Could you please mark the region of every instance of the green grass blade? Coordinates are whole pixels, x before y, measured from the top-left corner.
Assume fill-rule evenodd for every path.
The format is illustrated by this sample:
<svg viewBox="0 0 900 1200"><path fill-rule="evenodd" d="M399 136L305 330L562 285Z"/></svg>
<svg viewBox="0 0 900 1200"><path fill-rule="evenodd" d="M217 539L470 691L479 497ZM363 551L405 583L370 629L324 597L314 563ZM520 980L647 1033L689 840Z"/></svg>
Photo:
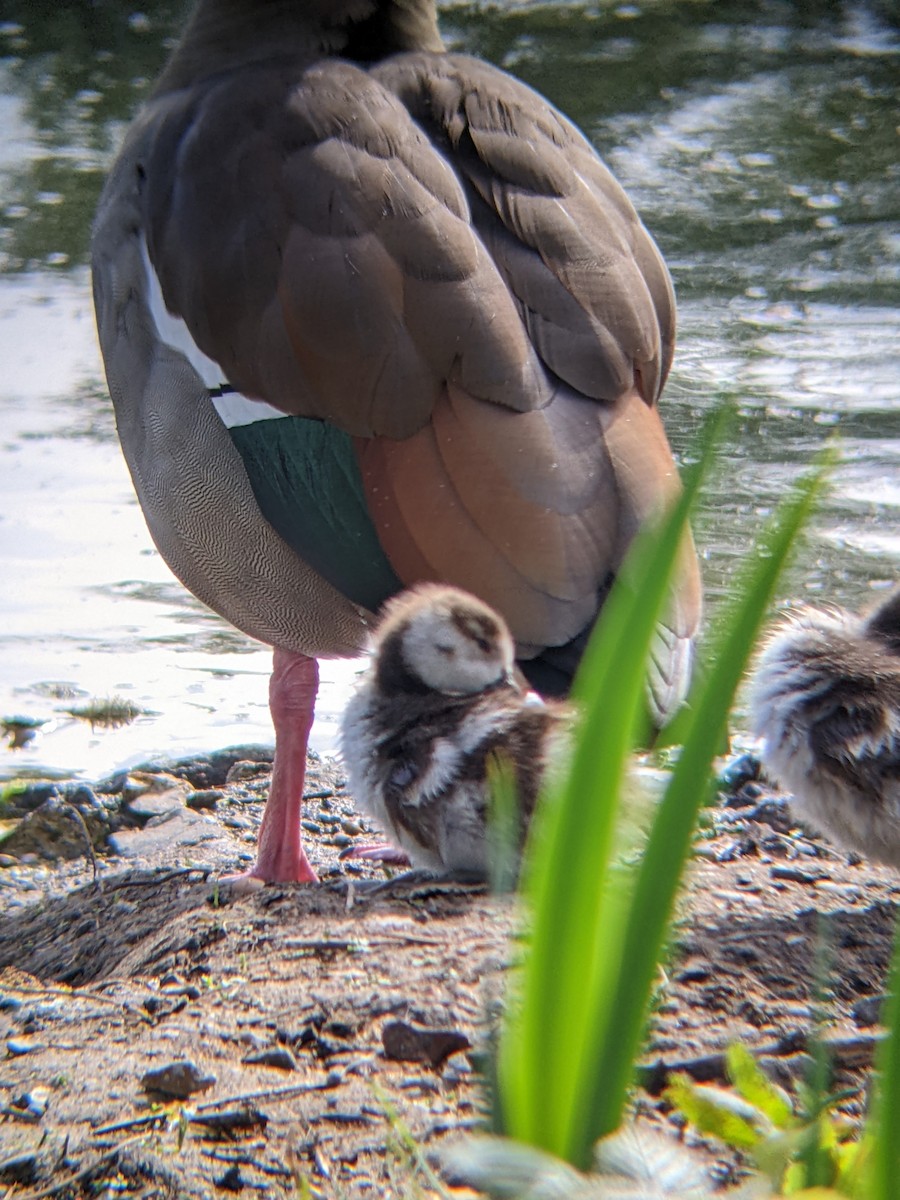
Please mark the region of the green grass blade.
<svg viewBox="0 0 900 1200"><path fill-rule="evenodd" d="M757 1108L775 1128L783 1130L796 1124L790 1100L784 1091L770 1080L746 1046L741 1043L735 1043L726 1049L726 1060L728 1076L741 1097Z"/></svg>
<svg viewBox="0 0 900 1200"><path fill-rule="evenodd" d="M712 658L712 664L695 703L687 737L659 808L637 874L619 961L609 963L604 984L611 988L610 998L597 996L598 1005L615 1015L615 1025L598 1019L584 1048L582 1076L575 1110L580 1122L570 1144L571 1162L581 1163L594 1141L619 1125L641 1040L648 1002L700 807L708 795L712 761L718 749L735 693L794 540L808 518L824 474L824 465L778 512L770 534L764 539L759 557L726 618Z"/></svg>
<svg viewBox="0 0 900 1200"><path fill-rule="evenodd" d="M888 999L883 1021L888 1034L877 1055L878 1080L874 1116L869 1200L900 1200L900 920L896 927L891 966L888 979Z"/></svg>
<svg viewBox="0 0 900 1200"><path fill-rule="evenodd" d="M509 759L498 754L493 754L488 762L488 817L487 824L489 875L490 890L496 894L505 894L514 891L518 874L521 819L519 798L516 786L514 770Z"/></svg>
<svg viewBox="0 0 900 1200"><path fill-rule="evenodd" d="M713 436L709 436L699 466L686 482L684 493L657 533L643 535L606 604L576 682L575 692L585 712L568 775L547 799L540 817L524 882L534 917L529 956L521 979L521 1010L508 1023L501 1040L500 1072L505 1126L509 1134L567 1157L583 1047L592 1020L594 980L617 926L608 909L619 897L602 902L623 781L645 705L646 665L650 643L665 600L693 500L712 457ZM718 413L711 424L716 430L724 418Z"/></svg>

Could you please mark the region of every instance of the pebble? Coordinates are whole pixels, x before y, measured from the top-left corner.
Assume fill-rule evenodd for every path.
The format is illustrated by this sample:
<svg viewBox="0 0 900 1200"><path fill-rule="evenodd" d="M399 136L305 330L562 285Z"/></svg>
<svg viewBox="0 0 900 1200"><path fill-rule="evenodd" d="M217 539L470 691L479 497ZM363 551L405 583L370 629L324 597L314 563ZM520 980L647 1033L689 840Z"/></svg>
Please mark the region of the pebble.
<svg viewBox="0 0 900 1200"><path fill-rule="evenodd" d="M253 1052L242 1059L242 1064L249 1065L265 1066L284 1071L293 1071L297 1069L296 1061L290 1051L283 1047L268 1047L259 1051Z"/></svg>
<svg viewBox="0 0 900 1200"><path fill-rule="evenodd" d="M182 996L190 1000L196 1000L200 998L201 992L197 986L191 984L176 982L167 984L164 980L161 987L162 994L174 996Z"/></svg>
<svg viewBox="0 0 900 1200"><path fill-rule="evenodd" d="M183 800L183 793L177 789L170 788L162 792L157 792L150 790L143 791L127 802L125 806L127 813L142 821L171 814L181 808Z"/></svg>
<svg viewBox="0 0 900 1200"><path fill-rule="evenodd" d="M817 884L817 891L828 893L851 902L859 901L862 897L859 887L854 884L842 884L829 879L820 879Z"/></svg>
<svg viewBox="0 0 900 1200"><path fill-rule="evenodd" d="M36 1121L41 1119L47 1111L51 1095L50 1088L39 1085L12 1100L12 1106L26 1116Z"/></svg>
<svg viewBox="0 0 900 1200"><path fill-rule="evenodd" d="M41 1163L38 1153L34 1152L28 1152L20 1154L15 1154L10 1157L0 1158L0 1179L4 1184L9 1183L33 1184L37 1178Z"/></svg>
<svg viewBox="0 0 900 1200"><path fill-rule="evenodd" d="M221 1109L193 1114L191 1118L192 1125L196 1125L219 1136L233 1135L235 1131L245 1131L255 1129L264 1130L269 1120L268 1115L260 1110L244 1102L240 1107L229 1109Z"/></svg>
<svg viewBox="0 0 900 1200"><path fill-rule="evenodd" d="M363 828L357 821L349 819L345 819L340 822L341 828L345 834L352 836L356 836L363 833Z"/></svg>
<svg viewBox="0 0 900 1200"><path fill-rule="evenodd" d="M795 827L796 823L785 800L777 797L768 797L743 814L746 820L769 826L778 833L789 834Z"/></svg>
<svg viewBox="0 0 900 1200"><path fill-rule="evenodd" d="M711 968L707 965L699 965L683 970L676 978L676 982L683 985L706 982L709 978L711 973Z"/></svg>
<svg viewBox="0 0 900 1200"><path fill-rule="evenodd" d="M29 1038L13 1038L8 1040L6 1044L8 1053L12 1056L23 1056L27 1054L41 1051L46 1048L45 1044L39 1041Z"/></svg>
<svg viewBox="0 0 900 1200"><path fill-rule="evenodd" d="M471 1048L471 1042L465 1034L456 1030L414 1026L404 1021L387 1021L382 1030L382 1041L385 1057L400 1061L427 1062L433 1067L438 1067L452 1054Z"/></svg>
<svg viewBox="0 0 900 1200"><path fill-rule="evenodd" d="M152 786L151 782L146 779L135 779L129 776L125 780L121 788L121 794L123 799L126 803L135 799L146 792L150 791Z"/></svg>
<svg viewBox="0 0 900 1200"><path fill-rule="evenodd" d="M852 1006L851 1013L853 1019L858 1026L866 1028L876 1025L879 1020L880 1011L887 998L883 995L867 996L859 1000Z"/></svg>
<svg viewBox="0 0 900 1200"><path fill-rule="evenodd" d="M242 760L234 763L228 770L226 777L226 783L243 782L271 772L271 761L263 762Z"/></svg>
<svg viewBox="0 0 900 1200"><path fill-rule="evenodd" d="M228 1191L237 1192L244 1190L245 1186L245 1181L241 1173L239 1165L236 1163L231 1166L220 1176L214 1178L214 1183L217 1188Z"/></svg>
<svg viewBox="0 0 900 1200"><path fill-rule="evenodd" d="M191 1060L180 1060L146 1071L141 1078L141 1086L148 1092L156 1092L177 1099L185 1099L198 1092L206 1090L215 1084L217 1078L211 1074L205 1074Z"/></svg>
<svg viewBox="0 0 900 1200"><path fill-rule="evenodd" d="M303 830L313 834L320 834L322 831L322 827L317 821L307 818L303 818L300 823Z"/></svg>
<svg viewBox="0 0 900 1200"><path fill-rule="evenodd" d="M194 810L212 810L216 808L218 801L225 797L225 792L217 788L211 788L189 792L185 798L185 803L188 808Z"/></svg>
<svg viewBox="0 0 900 1200"><path fill-rule="evenodd" d="M143 1007L148 1014L160 1018L172 1015L183 1010L187 1002L184 997L166 997L159 995L152 995L145 998L143 1002Z"/></svg>
<svg viewBox="0 0 900 1200"><path fill-rule="evenodd" d="M236 815L230 815L223 818L221 823L224 827L239 830L251 830L254 824L247 818Z"/></svg>
<svg viewBox="0 0 900 1200"><path fill-rule="evenodd" d="M773 879L812 885L821 881L825 877L821 871L807 870L796 866L780 865L775 865L770 868L769 874Z"/></svg>
<svg viewBox="0 0 900 1200"><path fill-rule="evenodd" d="M757 757L749 753L745 753L736 758L724 768L719 777L719 781L723 788L736 792L747 783L759 779L761 772L761 763Z"/></svg>

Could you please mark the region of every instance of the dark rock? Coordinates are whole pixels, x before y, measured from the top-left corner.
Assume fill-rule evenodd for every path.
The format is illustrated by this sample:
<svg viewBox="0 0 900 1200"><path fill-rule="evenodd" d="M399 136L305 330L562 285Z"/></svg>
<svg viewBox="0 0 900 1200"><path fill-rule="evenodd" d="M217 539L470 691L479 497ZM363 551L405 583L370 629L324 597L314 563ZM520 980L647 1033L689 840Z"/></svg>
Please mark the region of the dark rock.
<svg viewBox="0 0 900 1200"><path fill-rule="evenodd" d="M710 978L711 968L707 965L697 966L686 969L677 976L677 981L679 984L686 985L705 982Z"/></svg>
<svg viewBox="0 0 900 1200"><path fill-rule="evenodd" d="M851 1013L853 1019L857 1025L863 1028L867 1028L878 1024L881 1009L886 1000L885 995L877 995L863 998L859 1000L852 1006Z"/></svg>
<svg viewBox="0 0 900 1200"><path fill-rule="evenodd" d="M775 865L770 868L769 874L773 879L782 880L804 884L813 884L827 877L827 873L821 871L809 870L794 866L782 865Z"/></svg>
<svg viewBox="0 0 900 1200"><path fill-rule="evenodd" d="M193 1001L199 999L201 995L201 990L195 985L177 981L169 983L164 980L161 983L161 990L162 994L176 997L180 996Z"/></svg>
<svg viewBox="0 0 900 1200"><path fill-rule="evenodd" d="M170 788L163 791L146 790L128 800L125 807L128 814L142 824L158 817L166 817L183 807L184 799L184 794L180 788Z"/></svg>
<svg viewBox="0 0 900 1200"><path fill-rule="evenodd" d="M765 799L756 804L749 812L743 814L745 819L769 826L779 833L786 834L796 827L796 822L791 813L789 805L786 798L767 795Z"/></svg>
<svg viewBox="0 0 900 1200"><path fill-rule="evenodd" d="M283 1046L275 1046L256 1051L246 1056L242 1061L245 1065L261 1065L285 1071L296 1071L296 1061L288 1049Z"/></svg>
<svg viewBox="0 0 900 1200"><path fill-rule="evenodd" d="M269 1120L267 1114L247 1103L242 1106L230 1109L221 1109L192 1114L189 1119L192 1125L197 1125L209 1133L220 1135L230 1135L237 1131L244 1131L252 1129L265 1129Z"/></svg>
<svg viewBox="0 0 900 1200"><path fill-rule="evenodd" d="M78 789L78 801L70 803L58 794L52 796L37 808L27 814L1 843L3 852L21 860L24 854L34 854L48 861L72 860L87 856L91 848L103 846L110 829L109 816L105 809L95 798L89 788Z"/></svg>
<svg viewBox="0 0 900 1200"><path fill-rule="evenodd" d="M230 784L247 782L259 779L267 774L271 768L271 764L262 762L241 760L233 764L226 775L226 783Z"/></svg>
<svg viewBox="0 0 900 1200"><path fill-rule="evenodd" d="M735 759L724 768L719 777L719 785L721 790L736 798L747 783L758 780L761 775L761 765L759 759L752 754L746 753ZM730 798L727 803L733 802Z"/></svg>
<svg viewBox="0 0 900 1200"><path fill-rule="evenodd" d="M225 792L217 787L190 792L185 798L185 803L188 808L194 810L212 810L216 808L218 801L224 798Z"/></svg>
<svg viewBox="0 0 900 1200"><path fill-rule="evenodd" d="M30 1184L35 1183L39 1175L40 1161L39 1154L32 1152L28 1152L0 1158L0 1182L7 1184Z"/></svg>
<svg viewBox="0 0 900 1200"><path fill-rule="evenodd" d="M177 1099L185 1099L198 1092L206 1090L216 1083L215 1075L205 1074L190 1060L182 1060L145 1072L141 1079L141 1086L148 1092L153 1092Z"/></svg>
<svg viewBox="0 0 900 1200"><path fill-rule="evenodd" d="M61 788L58 783L50 781L38 781L27 785L20 790L11 790L5 801L6 811L12 815L24 815L35 810L51 799L58 799L61 794Z"/></svg>
<svg viewBox="0 0 900 1200"><path fill-rule="evenodd" d="M349 1039L355 1036L358 1030L357 1026L341 1020L330 1020L323 1027L325 1033L340 1039Z"/></svg>
<svg viewBox="0 0 900 1200"><path fill-rule="evenodd" d="M186 1007L187 1001L183 996L177 997L158 995L150 995L143 1002L143 1007L147 1013L160 1019L167 1017L181 1011Z"/></svg>
<svg viewBox="0 0 900 1200"><path fill-rule="evenodd" d="M238 1192L244 1189L245 1184L238 1164L234 1164L221 1175L214 1179L215 1186L220 1189L234 1192Z"/></svg>
<svg viewBox="0 0 900 1200"><path fill-rule="evenodd" d="M7 1041L6 1047L9 1054L16 1057L23 1056L27 1054L41 1051L45 1049L45 1044L27 1037L21 1038L12 1038Z"/></svg>
<svg viewBox="0 0 900 1200"><path fill-rule="evenodd" d="M440 1066L450 1055L470 1048L471 1044L467 1036L459 1031L437 1028L417 1027L402 1021L390 1021L382 1028L382 1042L386 1057L401 1061L425 1062L435 1068Z"/></svg>
<svg viewBox="0 0 900 1200"><path fill-rule="evenodd" d="M43 1117L49 1105L51 1094L49 1087L39 1085L12 1099L12 1106L26 1119L37 1121Z"/></svg>

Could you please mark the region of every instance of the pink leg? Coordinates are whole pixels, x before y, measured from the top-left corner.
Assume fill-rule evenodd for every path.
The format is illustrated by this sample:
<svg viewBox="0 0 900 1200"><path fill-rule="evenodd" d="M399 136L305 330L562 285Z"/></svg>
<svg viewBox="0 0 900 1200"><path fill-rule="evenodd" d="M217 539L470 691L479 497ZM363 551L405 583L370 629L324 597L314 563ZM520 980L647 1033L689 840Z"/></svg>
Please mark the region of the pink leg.
<svg viewBox="0 0 900 1200"><path fill-rule="evenodd" d="M312 724L319 679L316 659L276 649L269 691L270 708L275 730L275 756L270 792L259 833L257 861L249 876L267 882L317 882L317 876L309 863L302 845L300 822L308 739Z"/></svg>

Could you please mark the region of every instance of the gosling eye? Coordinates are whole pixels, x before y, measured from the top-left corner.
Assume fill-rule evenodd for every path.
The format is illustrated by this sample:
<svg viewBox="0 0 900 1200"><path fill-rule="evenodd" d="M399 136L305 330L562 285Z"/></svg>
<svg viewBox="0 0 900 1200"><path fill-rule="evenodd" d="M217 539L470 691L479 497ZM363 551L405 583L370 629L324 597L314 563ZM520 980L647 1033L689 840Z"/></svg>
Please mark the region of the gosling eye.
<svg viewBox="0 0 900 1200"><path fill-rule="evenodd" d="M476 637L476 643L481 652L487 656L491 650L491 643L484 637Z"/></svg>

